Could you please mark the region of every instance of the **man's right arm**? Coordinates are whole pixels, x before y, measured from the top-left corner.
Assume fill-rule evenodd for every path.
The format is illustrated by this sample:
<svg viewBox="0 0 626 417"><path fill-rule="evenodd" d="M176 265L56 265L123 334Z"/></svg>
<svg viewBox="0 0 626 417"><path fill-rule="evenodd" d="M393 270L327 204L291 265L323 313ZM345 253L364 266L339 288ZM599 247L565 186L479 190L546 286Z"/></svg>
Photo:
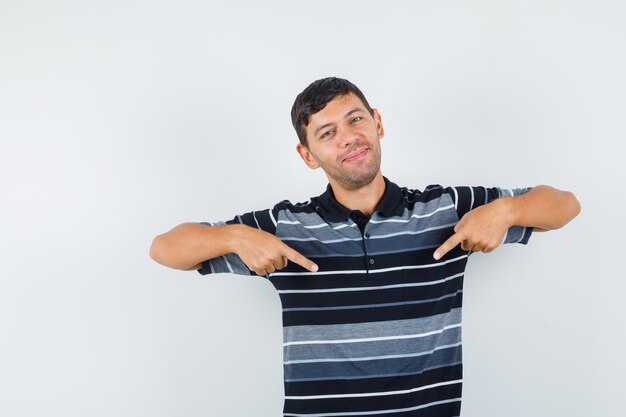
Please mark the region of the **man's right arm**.
<svg viewBox="0 0 626 417"><path fill-rule="evenodd" d="M195 270L201 267L203 261L234 252L237 232L242 232L238 229L248 226L242 225L232 225L210 226L198 223L181 223L169 231L154 237L149 252L152 259L158 263L171 268L185 270Z"/></svg>
<svg viewBox="0 0 626 417"><path fill-rule="evenodd" d="M287 245L275 236L264 231L241 224L236 224L209 226L204 224L192 223L183 223L169 231L154 238L150 250L150 255L156 262L172 268L184 270L199 270L202 266L202 262L211 259L230 253L236 253L250 270L259 275L265 275L287 266L288 259L311 271L316 271L317 267L314 263Z"/></svg>

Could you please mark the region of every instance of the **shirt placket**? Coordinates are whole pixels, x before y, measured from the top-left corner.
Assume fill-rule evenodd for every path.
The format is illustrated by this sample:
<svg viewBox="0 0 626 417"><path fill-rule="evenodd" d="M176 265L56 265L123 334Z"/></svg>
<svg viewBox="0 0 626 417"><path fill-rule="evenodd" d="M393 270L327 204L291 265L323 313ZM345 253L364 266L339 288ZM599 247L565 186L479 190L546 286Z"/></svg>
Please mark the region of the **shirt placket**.
<svg viewBox="0 0 626 417"><path fill-rule="evenodd" d="M364 265L367 277L369 277L369 273L370 269L374 266L375 262L374 258L368 254L368 243L370 238L369 227L369 219L359 211L357 210L352 212L350 216L357 225L360 226L359 229L361 233L364 257Z"/></svg>

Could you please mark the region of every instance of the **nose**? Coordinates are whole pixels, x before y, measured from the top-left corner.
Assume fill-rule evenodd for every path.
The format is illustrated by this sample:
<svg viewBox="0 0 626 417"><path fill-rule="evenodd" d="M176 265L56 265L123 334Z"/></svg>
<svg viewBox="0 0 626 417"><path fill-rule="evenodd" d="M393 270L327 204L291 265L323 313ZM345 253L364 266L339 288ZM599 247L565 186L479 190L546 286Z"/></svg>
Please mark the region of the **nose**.
<svg viewBox="0 0 626 417"><path fill-rule="evenodd" d="M340 147L344 148L349 147L354 143L359 141L359 136L354 132L350 129L344 129L340 132L338 132L339 138L339 143Z"/></svg>

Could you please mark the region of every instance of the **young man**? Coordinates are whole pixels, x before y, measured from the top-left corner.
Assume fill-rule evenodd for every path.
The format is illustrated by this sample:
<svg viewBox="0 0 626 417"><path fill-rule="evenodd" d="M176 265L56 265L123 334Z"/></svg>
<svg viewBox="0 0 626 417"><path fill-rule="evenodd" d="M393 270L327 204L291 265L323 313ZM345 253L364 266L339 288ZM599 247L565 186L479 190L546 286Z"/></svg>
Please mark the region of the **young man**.
<svg viewBox="0 0 626 417"><path fill-rule="evenodd" d="M154 260L169 267L207 274L220 272L264 276L276 287L283 305L285 416L456 416L460 415L462 379L461 342L462 285L466 263L472 252L491 252L502 243L527 243L532 232L561 228L579 213L580 206L574 194L547 186L507 189L498 187L429 185L422 191L399 187L381 174L381 143L384 133L380 112L370 106L360 90L347 80L332 77L315 81L296 97L291 116L300 141L296 150L310 169L322 168L329 181L326 191L304 203L279 202L274 208L248 212L225 222L185 223L155 238L149 253Z"/></svg>

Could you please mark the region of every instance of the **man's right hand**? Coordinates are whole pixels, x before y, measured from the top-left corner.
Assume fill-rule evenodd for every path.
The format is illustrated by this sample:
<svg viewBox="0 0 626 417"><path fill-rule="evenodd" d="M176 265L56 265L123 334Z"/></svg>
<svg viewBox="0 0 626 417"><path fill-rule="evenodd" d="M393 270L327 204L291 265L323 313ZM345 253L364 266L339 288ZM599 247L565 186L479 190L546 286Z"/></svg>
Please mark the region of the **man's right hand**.
<svg viewBox="0 0 626 417"><path fill-rule="evenodd" d="M250 270L261 276L286 267L289 260L312 272L316 272L319 268L316 264L286 244L274 235L252 227L242 225L237 231L235 241L233 245L234 252L240 257Z"/></svg>

